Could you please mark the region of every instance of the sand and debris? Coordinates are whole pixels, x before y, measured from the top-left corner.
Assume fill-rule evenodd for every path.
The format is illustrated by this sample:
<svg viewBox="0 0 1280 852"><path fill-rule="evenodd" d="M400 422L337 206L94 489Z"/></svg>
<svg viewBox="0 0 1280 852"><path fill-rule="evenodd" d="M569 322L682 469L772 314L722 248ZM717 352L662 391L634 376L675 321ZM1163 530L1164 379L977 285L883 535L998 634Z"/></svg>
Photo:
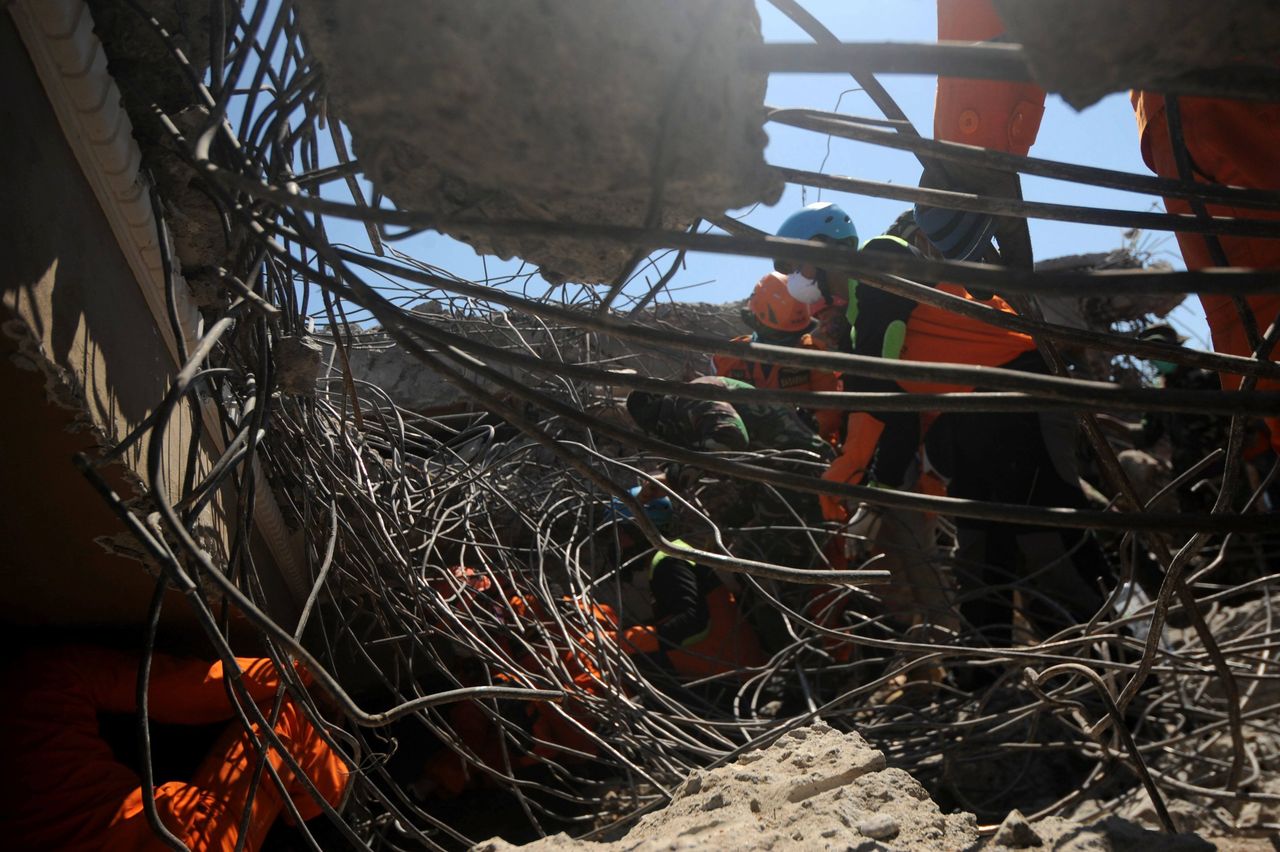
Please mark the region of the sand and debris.
<svg viewBox="0 0 1280 852"><path fill-rule="evenodd" d="M664 808L641 818L623 837L609 842L576 841L561 833L521 847L494 838L473 848L479 852L574 850L581 852L656 852L660 850L900 850L946 851L969 849L1041 849L1068 852L1119 852L1123 850L1161 850L1165 852L1272 849L1268 841L1241 839L1214 842L1193 834L1165 835L1117 817L1087 823L1054 817L1031 823L1014 810L991 837L984 838L972 813L944 814L920 784L902 770L887 767L884 755L856 733L842 733L820 722L785 733L769 747L745 753L731 764L691 774L677 789L673 800Z"/></svg>

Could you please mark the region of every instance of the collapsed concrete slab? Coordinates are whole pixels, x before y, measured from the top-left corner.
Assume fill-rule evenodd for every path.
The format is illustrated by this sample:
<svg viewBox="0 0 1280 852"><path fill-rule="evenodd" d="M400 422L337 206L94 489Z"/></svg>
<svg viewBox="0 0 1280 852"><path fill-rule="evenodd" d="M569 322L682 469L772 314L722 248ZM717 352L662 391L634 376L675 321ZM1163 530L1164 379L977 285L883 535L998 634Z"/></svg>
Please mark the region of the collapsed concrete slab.
<svg viewBox="0 0 1280 852"><path fill-rule="evenodd" d="M1022 44L1037 82L1080 110L1108 94L1134 87L1158 88L1191 71L1225 71L1241 65L1274 68L1276 45L1280 43L1280 6L1272 0L1237 0L1231 3L1205 3L1200 0L1130 0L1121 4L1110 0L996 0L996 5L1012 39Z"/></svg>
<svg viewBox="0 0 1280 852"><path fill-rule="evenodd" d="M556 4L461 0L370 4L343 0L309 0L297 6L311 46L324 65L332 114L347 123L365 175L396 205L441 216L642 225L660 183L660 225L685 228L696 218L779 198L783 182L763 161L765 75L741 71L737 57L743 47L760 42L759 19L751 0L565 0ZM446 226L446 232L473 245L478 252L527 259L551 279L595 283L611 280L625 267L630 248L530 235L489 236Z"/></svg>

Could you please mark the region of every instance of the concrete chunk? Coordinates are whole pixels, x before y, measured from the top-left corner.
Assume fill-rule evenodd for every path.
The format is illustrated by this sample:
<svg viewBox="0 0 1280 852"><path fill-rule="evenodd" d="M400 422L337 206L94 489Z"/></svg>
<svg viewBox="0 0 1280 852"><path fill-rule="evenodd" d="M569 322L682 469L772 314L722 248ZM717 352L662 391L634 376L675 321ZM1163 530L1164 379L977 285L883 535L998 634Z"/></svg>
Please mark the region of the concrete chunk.
<svg viewBox="0 0 1280 852"><path fill-rule="evenodd" d="M661 225L683 228L699 217L779 197L783 183L764 162L763 100L765 76L739 70L740 48L760 42L759 19L751 0L566 0L554 4L464 0L370 4L343 0L309 0L298 7L311 44L326 69L331 112L347 124L366 176L396 205L442 216L643 225L659 175L663 175ZM539 265L547 277L592 283L610 280L623 268L631 249L537 236L488 236L446 226L446 232L470 242L480 252L521 257Z"/></svg>

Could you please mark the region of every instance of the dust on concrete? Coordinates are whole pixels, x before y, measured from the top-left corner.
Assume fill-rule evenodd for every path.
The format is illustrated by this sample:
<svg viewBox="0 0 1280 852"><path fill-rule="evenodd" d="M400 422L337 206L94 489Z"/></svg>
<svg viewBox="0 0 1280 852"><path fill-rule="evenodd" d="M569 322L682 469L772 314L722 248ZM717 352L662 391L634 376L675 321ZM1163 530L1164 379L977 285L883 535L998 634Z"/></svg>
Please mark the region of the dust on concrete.
<svg viewBox="0 0 1280 852"><path fill-rule="evenodd" d="M1191 833L1168 835L1116 816L1090 819L1045 818L1032 823L1015 810L998 826L980 833L976 818L967 812L944 814L923 787L905 771L887 767L884 756L857 733L844 733L818 722L786 733L767 747L747 752L729 765L690 774L678 787L669 805L643 817L621 838L608 842L578 841L561 833L520 847L496 838L474 846L475 852L561 852L657 852L661 850L732 850L751 852L770 850L855 850L859 852L985 850L1043 849L1058 852L1125 852L1136 849L1157 852L1249 852L1273 848L1266 840L1245 838L1209 839Z"/></svg>
<svg viewBox="0 0 1280 852"><path fill-rule="evenodd" d="M585 850L609 852L681 849L762 850L892 849L951 850L968 848L978 841L977 824L971 814L943 814L918 783L902 770L886 768L884 756L858 734L839 732L821 723L787 732L769 748L748 752L729 765L693 774L681 784L668 807L643 817L624 838L607 844L572 840L561 834L520 848L530 850ZM486 852L503 852L515 848L498 839L475 847Z"/></svg>
<svg viewBox="0 0 1280 852"><path fill-rule="evenodd" d="M765 75L741 70L740 50L761 40L758 15L751 0L567 0L554 4L463 0L381 3L379 15L353 0L313 0L297 8L310 43L326 72L330 110L351 129L354 151L376 188L399 206L441 217L644 225L657 185L661 186L659 225L686 228L694 219L759 202L772 203L781 195L782 180L763 160ZM597 240L590 243L532 233L497 234L445 225L444 231L470 243L481 253L520 257L538 265L548 279L596 283L610 280L624 268L634 249Z"/></svg>

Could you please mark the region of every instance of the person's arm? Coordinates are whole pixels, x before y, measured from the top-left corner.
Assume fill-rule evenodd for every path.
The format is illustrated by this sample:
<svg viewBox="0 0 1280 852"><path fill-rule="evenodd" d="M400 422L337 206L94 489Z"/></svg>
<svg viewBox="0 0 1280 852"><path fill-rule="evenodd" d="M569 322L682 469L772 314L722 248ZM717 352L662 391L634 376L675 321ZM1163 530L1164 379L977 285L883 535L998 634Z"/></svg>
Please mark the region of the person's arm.
<svg viewBox="0 0 1280 852"><path fill-rule="evenodd" d="M234 714L227 697L226 676L222 663L179 658L156 652L152 658L148 695L148 712L157 722L199 725L228 719ZM137 711L136 692L140 655L135 652L124 652L92 646L75 646L60 650L95 708L108 712L128 713ZM243 672L241 678L254 702L268 700L274 696L280 681L275 668L269 659L237 658Z"/></svg>
<svg viewBox="0 0 1280 852"><path fill-rule="evenodd" d="M902 488L906 474L920 442L919 417L915 412L855 412L849 415L847 432L842 452L823 475L824 480L844 484L885 485L894 488ZM820 501L825 519L844 522L849 517L842 498L821 494Z"/></svg>
<svg viewBox="0 0 1280 852"><path fill-rule="evenodd" d="M750 437L745 425L733 406L725 402L706 400L681 400L681 403L688 404L696 438L697 449L743 451L748 448Z"/></svg>
<svg viewBox="0 0 1280 852"><path fill-rule="evenodd" d="M660 560L653 570L650 586L654 601L654 617L657 635L665 649L675 648L697 641L709 628L710 615L706 602L700 593L696 568L691 562L673 557L667 557Z"/></svg>
<svg viewBox="0 0 1280 852"><path fill-rule="evenodd" d="M814 413L820 436L832 446L839 447L842 428L847 414L841 409L818 409ZM842 384L838 373L822 370L811 371L810 388L816 392L839 392L842 388Z"/></svg>
<svg viewBox="0 0 1280 852"><path fill-rule="evenodd" d="M156 655L153 661L149 699L151 715L159 722L187 724L202 724L228 719L234 714L227 695L227 680L230 676L220 661L212 663L195 660L184 660ZM251 699L256 703L273 699L281 682L273 661L265 658L236 658L242 672L239 676Z"/></svg>

